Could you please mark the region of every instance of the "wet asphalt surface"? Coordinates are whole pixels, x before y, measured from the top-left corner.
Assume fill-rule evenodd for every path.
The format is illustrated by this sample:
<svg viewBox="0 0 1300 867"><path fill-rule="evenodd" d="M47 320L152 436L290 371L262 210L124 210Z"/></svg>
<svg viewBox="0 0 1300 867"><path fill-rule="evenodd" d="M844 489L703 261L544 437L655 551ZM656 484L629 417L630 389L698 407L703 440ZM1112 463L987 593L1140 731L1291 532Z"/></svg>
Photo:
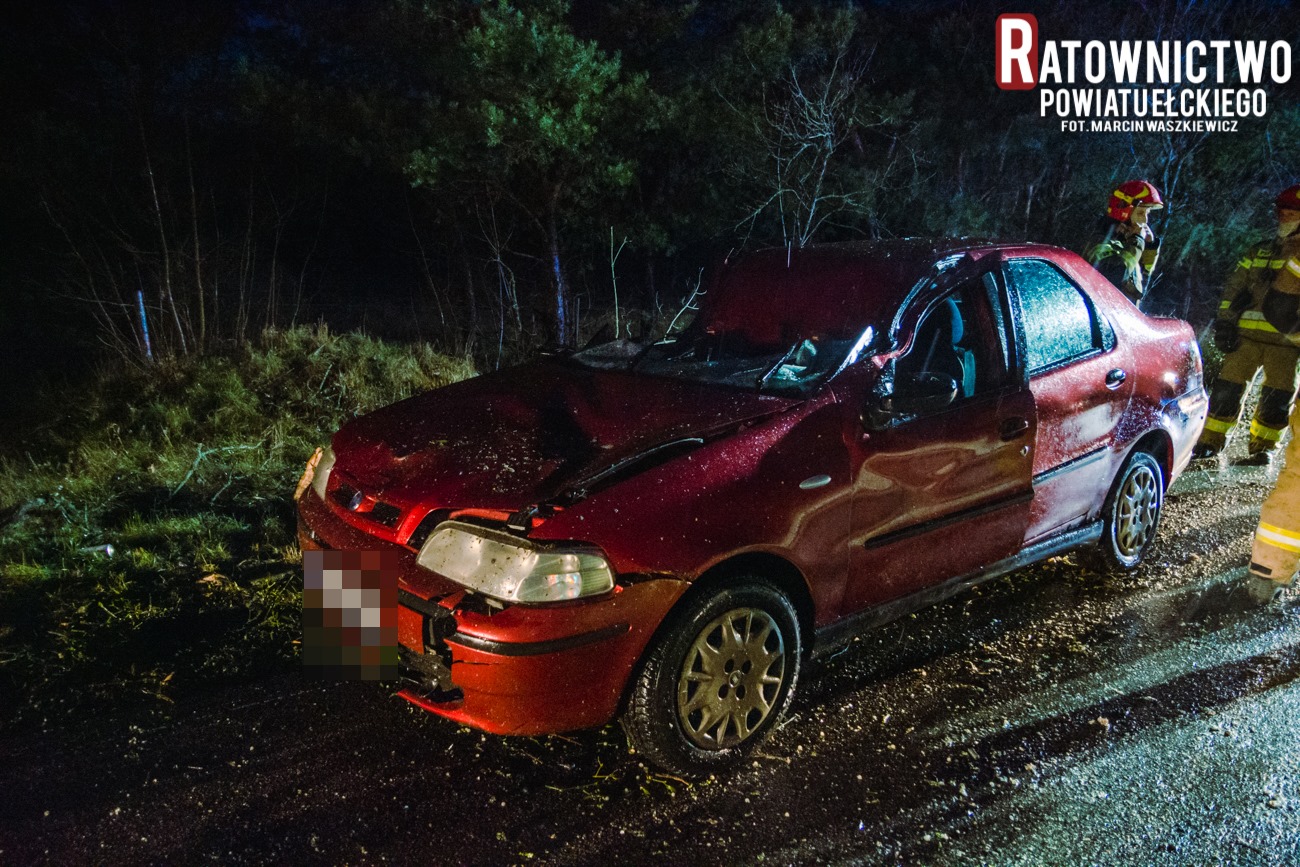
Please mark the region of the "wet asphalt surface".
<svg viewBox="0 0 1300 867"><path fill-rule="evenodd" d="M617 727L562 737L510 739L481 735L409 707L376 684L308 682L288 674L184 702L168 711L97 719L78 727L24 732L0 738L0 864L85 863L753 864L1300 864L1300 593L1267 610L1249 607L1235 588L1271 473L1257 468L1189 470L1171 493L1153 560L1133 576L1103 579L1059 558L870 633L806 670L790 718L745 768L694 783L658 774L629 755Z"/></svg>

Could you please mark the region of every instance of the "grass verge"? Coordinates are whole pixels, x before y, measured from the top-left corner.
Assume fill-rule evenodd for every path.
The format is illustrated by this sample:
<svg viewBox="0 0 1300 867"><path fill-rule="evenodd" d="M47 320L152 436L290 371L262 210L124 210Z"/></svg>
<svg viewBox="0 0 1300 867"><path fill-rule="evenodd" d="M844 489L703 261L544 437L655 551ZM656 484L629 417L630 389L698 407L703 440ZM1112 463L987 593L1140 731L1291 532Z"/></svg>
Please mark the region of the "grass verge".
<svg viewBox="0 0 1300 867"><path fill-rule="evenodd" d="M359 413L473 374L471 363L438 354L430 348L392 345L357 335L302 328L264 335L258 346L150 366L108 368L76 390L37 398L49 404L45 423L13 454L0 456L0 724L141 697L165 699L197 685L242 677L293 660L300 628L301 573L290 498L307 456L343 422Z"/></svg>

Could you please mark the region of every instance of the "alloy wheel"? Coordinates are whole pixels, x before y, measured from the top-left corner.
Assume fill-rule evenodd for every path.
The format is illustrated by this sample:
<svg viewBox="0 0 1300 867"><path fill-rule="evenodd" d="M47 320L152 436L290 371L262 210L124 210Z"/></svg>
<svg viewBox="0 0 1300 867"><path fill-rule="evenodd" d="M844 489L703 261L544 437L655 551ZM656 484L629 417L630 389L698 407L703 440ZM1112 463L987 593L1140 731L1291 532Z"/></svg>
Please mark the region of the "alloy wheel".
<svg viewBox="0 0 1300 867"><path fill-rule="evenodd" d="M1139 464L1125 480L1117 496L1115 508L1115 542L1119 553L1122 557L1131 558L1139 556L1152 537L1159 513L1161 496L1160 481L1150 467Z"/></svg>
<svg viewBox="0 0 1300 867"><path fill-rule="evenodd" d="M677 689L677 713L685 735L697 747L714 750L731 748L747 740L771 714L781 693L786 671L785 642L778 624L769 613L759 608L745 607L730 610L709 622L697 636L686 654Z"/></svg>

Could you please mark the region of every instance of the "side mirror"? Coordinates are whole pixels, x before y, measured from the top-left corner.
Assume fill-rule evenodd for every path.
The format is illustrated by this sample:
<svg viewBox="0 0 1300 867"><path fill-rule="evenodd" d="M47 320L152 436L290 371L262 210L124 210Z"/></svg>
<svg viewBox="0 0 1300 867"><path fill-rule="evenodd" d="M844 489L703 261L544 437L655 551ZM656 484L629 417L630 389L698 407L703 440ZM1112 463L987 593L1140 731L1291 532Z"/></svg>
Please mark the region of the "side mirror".
<svg viewBox="0 0 1300 867"><path fill-rule="evenodd" d="M894 418L893 404L893 381L884 381L872 392L868 396L864 404L861 415L861 421L865 430L882 430L887 427Z"/></svg>
<svg viewBox="0 0 1300 867"><path fill-rule="evenodd" d="M933 373L901 374L891 383L884 384L868 401L863 413L863 423L866 428L880 430L896 418L936 413L950 405L957 399L959 388L955 379L945 374Z"/></svg>

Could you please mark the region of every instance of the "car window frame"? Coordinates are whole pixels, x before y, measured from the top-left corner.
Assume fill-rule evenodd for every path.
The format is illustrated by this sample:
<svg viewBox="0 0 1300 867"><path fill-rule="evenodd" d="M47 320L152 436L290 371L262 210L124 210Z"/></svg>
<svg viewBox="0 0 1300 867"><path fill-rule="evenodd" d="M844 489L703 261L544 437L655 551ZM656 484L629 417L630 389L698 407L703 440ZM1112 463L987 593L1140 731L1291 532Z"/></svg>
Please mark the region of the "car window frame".
<svg viewBox="0 0 1300 867"><path fill-rule="evenodd" d="M1024 341L1009 285L1002 271L1000 256L988 259L967 260L972 267L947 268L937 277L931 276L914 288L894 318L890 337L893 351L899 353L888 360L888 367L892 374L900 358L916 349L913 342L904 354L897 339L903 323L911 322L911 337L913 341L922 324L941 304L968 283L978 282L983 290L983 278L988 275L993 277L995 298L989 302L998 306L1002 330L1001 339L1006 351L1006 368L1000 385L967 396L962 394L950 404L932 413L901 416L891 420L890 427L905 425L924 419L937 418L945 414L984 400L997 399L1007 392L1024 388L1026 382ZM934 288L933 294L922 292L925 288Z"/></svg>
<svg viewBox="0 0 1300 867"><path fill-rule="evenodd" d="M992 262L988 271L977 275L981 281L985 273L992 274L997 292L997 298L1007 350L1007 378L1003 387L1021 388L1027 383L1027 353L1020 325L1017 306L1018 300L1012 291L1003 271L1004 260L1000 254Z"/></svg>

